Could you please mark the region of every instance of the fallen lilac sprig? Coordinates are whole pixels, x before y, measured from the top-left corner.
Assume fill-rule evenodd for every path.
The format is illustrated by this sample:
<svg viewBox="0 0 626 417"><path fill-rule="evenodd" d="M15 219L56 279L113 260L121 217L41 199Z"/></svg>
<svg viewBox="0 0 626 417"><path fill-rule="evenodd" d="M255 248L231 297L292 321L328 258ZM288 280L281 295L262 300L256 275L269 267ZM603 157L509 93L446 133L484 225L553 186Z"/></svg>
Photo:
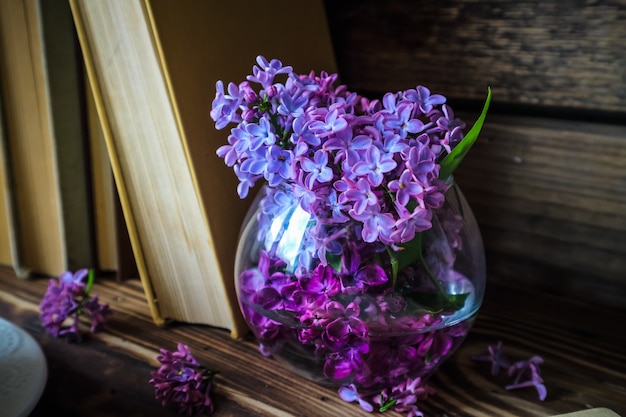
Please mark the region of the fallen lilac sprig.
<svg viewBox="0 0 626 417"><path fill-rule="evenodd" d="M113 314L108 304L100 304L97 295L92 296L90 292L94 281L94 270L80 269L73 273L69 271L64 272L56 279L49 280L48 288L40 303L40 319L47 333L55 337L60 337L72 342L82 342L82 336L78 328L80 315L86 315L91 321L90 332L95 333L104 329L105 322Z"/></svg>
<svg viewBox="0 0 626 417"><path fill-rule="evenodd" d="M156 371L151 372L152 378L148 381L155 387L155 398L161 400L163 406L173 403L178 405L178 411L187 415L210 414L214 413L214 403L211 397L211 392L213 388L213 378L219 371L210 370L200 365L192 355L189 347L178 342L177 351L171 352L165 349L160 349L160 354L157 358L161 365Z"/></svg>
<svg viewBox="0 0 626 417"><path fill-rule="evenodd" d="M547 394L547 390L541 377L539 365L543 363L543 358L536 355L527 360L522 360L512 363L503 353L503 345L500 340L496 345L492 345L488 346L489 355L484 355L474 356L473 359L477 361L491 362L492 366L492 375L497 376L501 369L506 369L509 377L513 378L513 382L505 386L505 390L511 390L528 387L535 387L538 393L540 402L546 399Z"/></svg>

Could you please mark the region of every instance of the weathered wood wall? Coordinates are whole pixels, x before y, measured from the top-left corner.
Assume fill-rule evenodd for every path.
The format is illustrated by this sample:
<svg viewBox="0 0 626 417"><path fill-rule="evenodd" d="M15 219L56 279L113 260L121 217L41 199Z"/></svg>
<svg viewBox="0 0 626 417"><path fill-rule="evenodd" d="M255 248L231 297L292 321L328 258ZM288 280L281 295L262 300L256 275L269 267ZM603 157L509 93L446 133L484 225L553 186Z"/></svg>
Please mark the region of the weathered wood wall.
<svg viewBox="0 0 626 417"><path fill-rule="evenodd" d="M455 176L474 210L480 224L486 248L489 280L513 282L621 308L626 308L626 0L566 1L458 0L423 1L405 0L326 0L327 13L342 82L354 90L374 97L422 84L448 97L448 103L471 124L479 113L488 85L493 89L493 102L483 133Z"/></svg>

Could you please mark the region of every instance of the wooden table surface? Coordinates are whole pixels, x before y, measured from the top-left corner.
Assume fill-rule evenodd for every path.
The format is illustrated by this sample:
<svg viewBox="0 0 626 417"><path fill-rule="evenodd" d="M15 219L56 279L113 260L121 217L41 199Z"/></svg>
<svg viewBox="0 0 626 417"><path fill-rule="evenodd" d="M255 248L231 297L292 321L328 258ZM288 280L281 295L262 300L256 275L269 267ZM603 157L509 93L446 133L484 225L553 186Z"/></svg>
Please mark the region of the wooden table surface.
<svg viewBox="0 0 626 417"><path fill-rule="evenodd" d="M219 369L214 396L217 416L367 416L356 404L348 404L339 399L334 389L322 387L292 374L273 361L262 356L252 340L232 340L226 331L198 325L172 324L162 328L152 324L139 280L118 281L98 279L92 292L115 311L106 331L89 337L80 344L70 344L46 335L38 318L38 305L47 287L47 278L18 280L10 268L0 267L0 316L23 328L39 342L48 361L49 373L46 388L31 417L47 416L54 410L65 417L134 416L178 416L174 409L164 408L154 398L154 391L149 382L150 372L158 366L156 357L160 348L175 350L178 341L189 345L195 357L209 368ZM430 383L438 392L419 406L427 417L480 416L551 416L597 407L606 407L626 417L626 311L595 307L524 289L498 285L488 285L485 301L475 325L464 343L451 359L442 366ZM488 345L502 341L510 359L527 359L534 355L541 355L545 361L541 369L549 393L542 403L533 388L505 391L506 377L491 377L489 363L477 362L471 357L486 353ZM402 416L387 411L386 416Z"/></svg>

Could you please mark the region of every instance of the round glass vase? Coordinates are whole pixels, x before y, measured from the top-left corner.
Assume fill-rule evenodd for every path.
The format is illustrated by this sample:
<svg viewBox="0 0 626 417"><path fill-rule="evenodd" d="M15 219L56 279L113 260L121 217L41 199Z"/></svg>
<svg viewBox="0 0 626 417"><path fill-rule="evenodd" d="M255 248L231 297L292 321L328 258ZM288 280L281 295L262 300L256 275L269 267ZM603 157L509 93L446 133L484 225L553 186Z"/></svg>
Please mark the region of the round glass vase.
<svg viewBox="0 0 626 417"><path fill-rule="evenodd" d="M320 384L338 387L353 384L363 393L397 385L410 378L424 384L445 360L451 356L463 341L472 326L483 299L486 280L486 272L483 242L474 216L461 191L451 177L442 207L433 211L432 226L399 248L363 241L358 223L345 222L341 227L327 228L323 220L304 211L289 188L263 186L252 205L242 227L235 264L236 288L240 308L264 355L273 357L293 371Z"/></svg>

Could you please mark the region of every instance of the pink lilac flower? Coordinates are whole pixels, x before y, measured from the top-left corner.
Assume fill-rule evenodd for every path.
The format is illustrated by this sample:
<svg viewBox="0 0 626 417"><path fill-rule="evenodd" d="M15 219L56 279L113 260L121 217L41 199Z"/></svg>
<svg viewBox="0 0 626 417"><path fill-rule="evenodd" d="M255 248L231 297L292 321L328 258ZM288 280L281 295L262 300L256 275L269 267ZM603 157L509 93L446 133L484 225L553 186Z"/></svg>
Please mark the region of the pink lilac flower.
<svg viewBox="0 0 626 417"><path fill-rule="evenodd" d="M69 271L63 272L56 280L50 278L46 292L40 303L40 319L47 333L54 337L60 337L72 342L82 342L82 336L79 330L79 316L86 315L90 320L91 324L90 329L91 333L95 333L104 329L105 323L112 314L108 304L100 304L97 296L91 296L90 291L94 279L93 270L81 269L74 272Z"/></svg>
<svg viewBox="0 0 626 417"><path fill-rule="evenodd" d="M213 378L219 371L212 371L200 365L192 355L189 346L179 343L176 351L171 352L165 349L160 349L160 354L156 357L161 366L155 371L150 372L152 377L149 381L154 387L156 400L161 400L163 407L172 404L177 406L179 412L190 416L198 414L212 414L214 410L214 403L211 395L213 388Z"/></svg>

